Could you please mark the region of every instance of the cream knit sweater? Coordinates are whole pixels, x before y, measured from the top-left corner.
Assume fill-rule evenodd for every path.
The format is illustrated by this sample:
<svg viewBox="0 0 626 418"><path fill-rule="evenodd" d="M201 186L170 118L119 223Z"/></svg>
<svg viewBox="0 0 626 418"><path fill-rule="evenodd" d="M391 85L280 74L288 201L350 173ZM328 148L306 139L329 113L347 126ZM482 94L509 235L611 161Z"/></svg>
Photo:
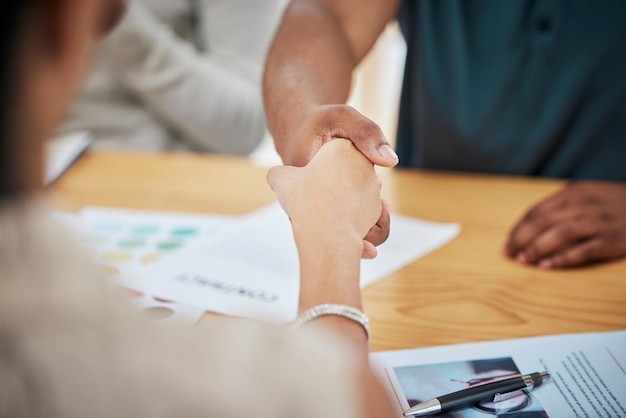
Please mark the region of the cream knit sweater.
<svg viewBox="0 0 626 418"><path fill-rule="evenodd" d="M56 225L42 210L29 204L0 206L0 417L20 418L189 417L238 418L357 418L359 414L354 384L354 366L340 342L329 336L305 327L296 331L246 320L226 319L204 326L150 323L133 309L122 293L107 282L76 246L73 239Z"/></svg>
<svg viewBox="0 0 626 418"><path fill-rule="evenodd" d="M66 122L63 131L85 130L91 132L95 140L94 147L151 150L191 150L245 155L254 150L267 132L261 94L261 76L266 53L287 0L130 0L127 14L103 42L84 88Z"/></svg>

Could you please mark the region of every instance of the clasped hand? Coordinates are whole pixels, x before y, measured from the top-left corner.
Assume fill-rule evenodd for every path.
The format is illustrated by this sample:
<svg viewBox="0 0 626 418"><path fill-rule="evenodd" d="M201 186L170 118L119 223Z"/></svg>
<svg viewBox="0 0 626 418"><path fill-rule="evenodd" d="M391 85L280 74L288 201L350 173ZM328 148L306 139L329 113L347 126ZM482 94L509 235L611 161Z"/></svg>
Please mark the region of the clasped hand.
<svg viewBox="0 0 626 418"><path fill-rule="evenodd" d="M296 166L304 166L309 163L323 146L337 139L349 139L357 150L372 163L379 166L392 167L398 163L398 158L386 139L380 128L373 122L348 105L323 105L315 107L308 111L300 126L281 153L286 164ZM370 229L365 238L363 258L372 258L376 256L376 247L387 240L390 229L390 219L389 208L387 204L383 204L381 213L375 224ZM349 167L351 161L338 159L335 163ZM350 176L355 175L349 170L344 174ZM332 175L327 180L333 182Z"/></svg>
<svg viewBox="0 0 626 418"><path fill-rule="evenodd" d="M343 246L348 239L363 240L362 257L373 258L377 254L375 246L364 238L375 223L386 217L388 226L388 210L385 204L381 204L380 192L381 184L372 164L348 140L337 139L324 144L305 167L284 166L272 168L268 173L268 182L275 192L282 207L290 217L296 240L315 240L325 244Z"/></svg>

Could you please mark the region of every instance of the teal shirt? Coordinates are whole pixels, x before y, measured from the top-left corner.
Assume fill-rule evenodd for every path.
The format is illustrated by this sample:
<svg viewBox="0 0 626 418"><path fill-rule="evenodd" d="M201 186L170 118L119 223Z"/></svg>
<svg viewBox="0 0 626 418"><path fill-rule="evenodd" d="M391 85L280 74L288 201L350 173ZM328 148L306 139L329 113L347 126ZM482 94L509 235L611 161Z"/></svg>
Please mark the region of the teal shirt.
<svg viewBox="0 0 626 418"><path fill-rule="evenodd" d="M626 179L626 0L404 0L398 18L408 46L399 122L397 146L401 166L448 170L531 175L580 179Z"/></svg>

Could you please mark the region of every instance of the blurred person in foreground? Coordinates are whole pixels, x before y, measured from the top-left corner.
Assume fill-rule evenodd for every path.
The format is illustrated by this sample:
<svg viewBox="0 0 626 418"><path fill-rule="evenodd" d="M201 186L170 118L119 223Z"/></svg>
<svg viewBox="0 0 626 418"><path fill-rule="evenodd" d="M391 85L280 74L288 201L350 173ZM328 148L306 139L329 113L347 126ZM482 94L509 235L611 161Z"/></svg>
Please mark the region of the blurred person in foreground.
<svg viewBox="0 0 626 418"><path fill-rule="evenodd" d="M287 0L131 0L122 21L103 41L98 50L93 68L63 127L64 132L89 131L95 148L135 149L151 151L168 150L182 150L247 155L255 149L267 134L261 94L261 76L266 52Z"/></svg>
<svg viewBox="0 0 626 418"><path fill-rule="evenodd" d="M589 2L585 1L393 0L292 0L268 55L264 80L264 95L268 125L285 164L305 165L323 144L335 138L349 138L374 164L395 165L399 160L376 124L345 104L350 88L352 72L390 21L397 18L408 45L396 147L401 167L554 177L572 179L562 190L533 206L511 230L502 251L517 261L546 268L572 267L623 257L626 253L626 56L626 1ZM389 224L380 221L370 241L378 243L387 237Z"/></svg>
<svg viewBox="0 0 626 418"><path fill-rule="evenodd" d="M234 318L213 321L210 325L196 327L151 323L134 310L119 289L112 287L88 258L50 217L42 201L42 149L77 90L98 38L109 28L122 7L121 0L13 0L0 3L0 325L0 416L13 418L156 417L190 416L279 418L302 417L370 418L391 417L389 401L368 366L366 322L331 314L317 318L297 329ZM331 302L341 307L340 311L360 312L359 263L364 248L363 237L381 213L380 183L370 162L347 141L336 141L322 148L306 168L278 167L267 176L292 221L301 262L300 311ZM339 160L350 162L350 176Z"/></svg>

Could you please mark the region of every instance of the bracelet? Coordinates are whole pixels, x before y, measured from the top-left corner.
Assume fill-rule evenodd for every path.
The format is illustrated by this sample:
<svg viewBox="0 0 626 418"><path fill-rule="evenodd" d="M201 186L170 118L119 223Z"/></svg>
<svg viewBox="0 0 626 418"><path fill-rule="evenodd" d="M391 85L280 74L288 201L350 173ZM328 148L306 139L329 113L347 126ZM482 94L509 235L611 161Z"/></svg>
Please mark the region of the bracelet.
<svg viewBox="0 0 626 418"><path fill-rule="evenodd" d="M344 317L360 324L366 333L367 341L369 341L371 334L369 322L369 318L360 310L351 306L335 304L321 304L308 309L298 316L295 321L292 322L292 328L300 327L313 320L322 316L329 315L334 315Z"/></svg>

